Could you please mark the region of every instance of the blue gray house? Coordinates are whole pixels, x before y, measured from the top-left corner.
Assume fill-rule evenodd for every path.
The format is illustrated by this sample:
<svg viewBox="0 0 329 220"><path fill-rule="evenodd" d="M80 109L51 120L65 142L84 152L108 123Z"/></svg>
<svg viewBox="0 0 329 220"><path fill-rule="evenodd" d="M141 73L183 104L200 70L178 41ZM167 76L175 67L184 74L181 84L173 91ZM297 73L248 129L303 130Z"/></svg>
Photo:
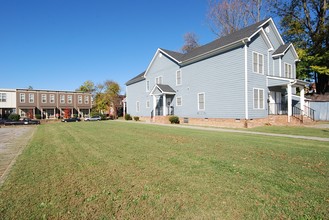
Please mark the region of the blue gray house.
<svg viewBox="0 0 329 220"><path fill-rule="evenodd" d="M300 87L300 106L304 106L304 89L305 83L296 79L296 64L298 56L292 43L285 44L272 19L272 17L242 29L184 54L160 48L156 52L145 72L138 75L126 83L126 91L127 113L151 121L163 121L167 115L176 115L180 117L182 122L197 124L208 124L219 125L223 123L232 123L241 124L261 122L266 124L270 120L275 121L272 116L280 116L280 120L288 123L293 121L293 97L296 92L296 88Z"/></svg>

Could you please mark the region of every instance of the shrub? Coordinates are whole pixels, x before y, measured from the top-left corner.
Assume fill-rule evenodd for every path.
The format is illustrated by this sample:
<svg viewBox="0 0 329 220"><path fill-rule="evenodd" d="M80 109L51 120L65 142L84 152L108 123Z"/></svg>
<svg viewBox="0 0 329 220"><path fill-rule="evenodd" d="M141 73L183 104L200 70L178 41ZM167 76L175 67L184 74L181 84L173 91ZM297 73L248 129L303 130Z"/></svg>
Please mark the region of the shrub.
<svg viewBox="0 0 329 220"><path fill-rule="evenodd" d="M15 121L18 121L20 119L20 115L18 114L13 113L9 115L8 119Z"/></svg>
<svg viewBox="0 0 329 220"><path fill-rule="evenodd" d="M99 115L101 118L101 120L107 120L107 116L105 114L101 114Z"/></svg>
<svg viewBox="0 0 329 220"><path fill-rule="evenodd" d="M126 114L125 116L125 120L132 120L132 118L130 114Z"/></svg>
<svg viewBox="0 0 329 220"><path fill-rule="evenodd" d="M35 118L37 119L41 119L41 114L35 114Z"/></svg>
<svg viewBox="0 0 329 220"><path fill-rule="evenodd" d="M179 117L177 116L171 116L170 115L169 120L171 123L172 124L179 124L180 122Z"/></svg>
<svg viewBox="0 0 329 220"><path fill-rule="evenodd" d="M135 116L134 119L135 121L139 121L139 117L137 116Z"/></svg>

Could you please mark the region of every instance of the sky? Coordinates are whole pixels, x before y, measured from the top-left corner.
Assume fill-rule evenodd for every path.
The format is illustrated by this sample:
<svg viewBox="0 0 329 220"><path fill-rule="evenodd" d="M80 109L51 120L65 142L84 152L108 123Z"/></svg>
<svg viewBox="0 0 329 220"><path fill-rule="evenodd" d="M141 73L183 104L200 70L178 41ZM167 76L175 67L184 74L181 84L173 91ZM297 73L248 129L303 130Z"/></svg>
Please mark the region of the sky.
<svg viewBox="0 0 329 220"><path fill-rule="evenodd" d="M123 1L117 0L0 0L0 88L27 88L31 86L35 89L61 90L74 91L88 79L97 84L109 79L119 83L124 95L126 82L142 72L147 68L158 48L164 48L170 50L178 51L184 43L183 37L186 32L195 32L201 45L216 39L216 35L212 33L206 21L208 0L127 0Z"/></svg>

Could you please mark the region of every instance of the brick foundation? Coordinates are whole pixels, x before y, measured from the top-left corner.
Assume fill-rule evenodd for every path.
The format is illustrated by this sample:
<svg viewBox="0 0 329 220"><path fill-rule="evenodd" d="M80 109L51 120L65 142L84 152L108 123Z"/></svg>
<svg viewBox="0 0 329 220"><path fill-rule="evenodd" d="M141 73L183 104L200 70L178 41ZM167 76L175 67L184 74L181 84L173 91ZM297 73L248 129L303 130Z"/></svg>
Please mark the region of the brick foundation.
<svg viewBox="0 0 329 220"><path fill-rule="evenodd" d="M196 125L207 126L219 127L242 128L251 128L261 126L271 125L286 126L299 126L304 125L297 119L291 116L291 121L289 124L287 115L271 115L266 118L244 120L246 119L231 119L209 118L188 118L180 117L180 124ZM163 124L170 124L169 119L170 116L156 116L155 121L150 117L140 117L141 121L149 122L153 122Z"/></svg>

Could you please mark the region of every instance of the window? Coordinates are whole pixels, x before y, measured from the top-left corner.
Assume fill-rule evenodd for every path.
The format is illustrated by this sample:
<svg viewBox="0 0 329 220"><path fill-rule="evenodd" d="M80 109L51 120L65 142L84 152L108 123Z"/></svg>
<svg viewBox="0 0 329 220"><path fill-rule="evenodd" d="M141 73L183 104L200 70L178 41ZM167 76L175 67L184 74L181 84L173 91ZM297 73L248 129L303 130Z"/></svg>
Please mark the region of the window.
<svg viewBox="0 0 329 220"><path fill-rule="evenodd" d="M253 52L253 72L261 74L264 74L264 55L256 52Z"/></svg>
<svg viewBox="0 0 329 220"><path fill-rule="evenodd" d="M146 108L150 108L150 101L148 99L146 102Z"/></svg>
<svg viewBox="0 0 329 220"><path fill-rule="evenodd" d="M82 104L82 95L79 95L78 98L78 104Z"/></svg>
<svg viewBox="0 0 329 220"><path fill-rule="evenodd" d="M182 97L177 97L176 100L176 106L182 106Z"/></svg>
<svg viewBox="0 0 329 220"><path fill-rule="evenodd" d="M140 102L138 100L136 103L136 112L139 112L140 110Z"/></svg>
<svg viewBox="0 0 329 220"><path fill-rule="evenodd" d="M89 96L86 95L84 98L85 105L86 104L90 103L89 102Z"/></svg>
<svg viewBox="0 0 329 220"><path fill-rule="evenodd" d="M25 94L24 93L20 93L20 103L25 103Z"/></svg>
<svg viewBox="0 0 329 220"><path fill-rule="evenodd" d="M285 73L284 77L291 78L293 78L292 73L292 65L287 63L284 63L284 75Z"/></svg>
<svg viewBox="0 0 329 220"><path fill-rule="evenodd" d="M200 111L204 111L205 109L205 93L198 93L198 110Z"/></svg>
<svg viewBox="0 0 329 220"><path fill-rule="evenodd" d="M182 77L181 70L177 70L176 73L176 85L181 85L182 83Z"/></svg>
<svg viewBox="0 0 329 220"><path fill-rule="evenodd" d="M72 102L72 95L68 95L67 98L68 105L69 104L73 103Z"/></svg>
<svg viewBox="0 0 329 220"><path fill-rule="evenodd" d="M7 96L7 94L5 93L0 93L0 102L6 102Z"/></svg>
<svg viewBox="0 0 329 220"><path fill-rule="evenodd" d="M50 94L50 103L55 103L55 95L54 94Z"/></svg>
<svg viewBox="0 0 329 220"><path fill-rule="evenodd" d="M149 92L150 90L150 81L148 79L146 82L146 91Z"/></svg>
<svg viewBox="0 0 329 220"><path fill-rule="evenodd" d="M60 95L60 103L63 103L61 104L65 103L65 95Z"/></svg>
<svg viewBox="0 0 329 220"><path fill-rule="evenodd" d="M41 101L42 103L46 103L47 102L47 98L46 94L42 94L41 97Z"/></svg>
<svg viewBox="0 0 329 220"><path fill-rule="evenodd" d="M155 83L158 84L162 84L163 82L162 76L157 77L155 79Z"/></svg>
<svg viewBox="0 0 329 220"><path fill-rule="evenodd" d="M31 94L30 92L29 97L29 103L34 103L34 94Z"/></svg>
<svg viewBox="0 0 329 220"><path fill-rule="evenodd" d="M254 101L254 109L264 109L264 90L262 89L258 89L254 88L253 91L254 95L253 93Z"/></svg>

